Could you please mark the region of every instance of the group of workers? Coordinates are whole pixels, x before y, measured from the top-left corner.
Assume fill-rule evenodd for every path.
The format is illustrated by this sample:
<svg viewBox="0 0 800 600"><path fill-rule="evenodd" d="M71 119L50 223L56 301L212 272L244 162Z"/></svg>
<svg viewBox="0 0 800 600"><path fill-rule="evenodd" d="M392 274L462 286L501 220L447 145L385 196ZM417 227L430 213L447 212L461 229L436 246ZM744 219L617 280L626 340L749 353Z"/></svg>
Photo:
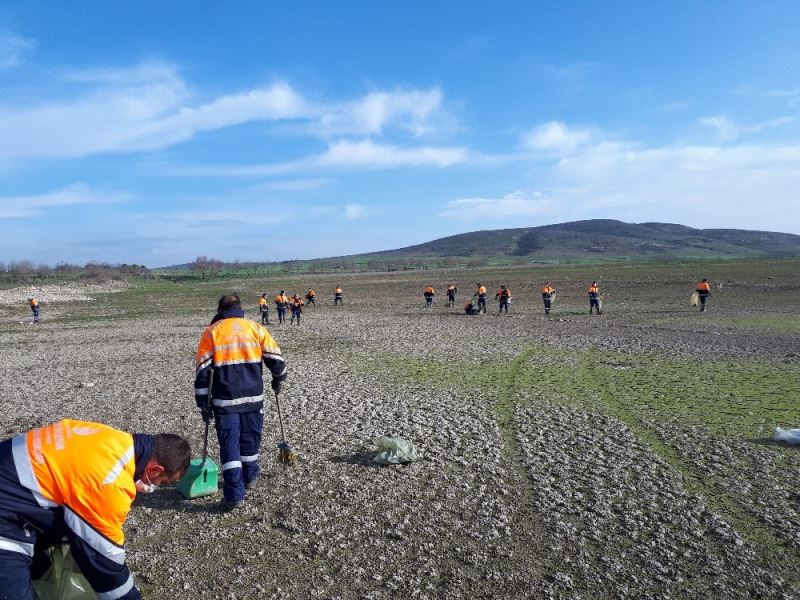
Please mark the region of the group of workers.
<svg viewBox="0 0 800 600"><path fill-rule="evenodd" d="M470 315L485 314L487 309L487 288L478 281L476 290L471 298L464 306L465 313ZM598 315L602 314L602 293L598 282L593 280L587 288L590 315L594 312ZM545 314L549 315L558 291L546 280L541 289L541 293ZM495 294L495 298L498 303L498 315L502 313L508 313L509 305L511 301L511 290L502 284ZM705 311L706 302L711 292L711 286L705 278L696 285L696 290L700 311ZM424 288L423 294L427 308L431 308L434 302L435 290L431 284ZM454 284L449 284L447 291L447 307L454 307L458 287Z"/></svg>
<svg viewBox="0 0 800 600"><path fill-rule="evenodd" d="M279 324L285 323L286 314L290 311L290 324L295 323L299 326L304 306L316 306L316 292L311 288L309 288L303 299L296 291L292 296L287 296L285 290L281 290L273 299L276 309ZM268 293L264 292L259 296L258 305L262 325L269 325L269 304ZM343 305L343 290L338 284L334 290L334 305Z"/></svg>
<svg viewBox="0 0 800 600"><path fill-rule="evenodd" d="M142 598L126 564L123 527L137 493L153 493L159 485L178 481L187 472L191 458L191 445L178 434L164 433L154 435L125 432L100 423L65 419L0 442L0 599L34 600L32 580L42 577L51 566L47 548L67 542L77 565L99 598L129 600ZM214 316L202 333L195 356L194 397L204 423L213 419L219 443L223 488L222 510L232 510L242 505L247 490L259 478L259 456L263 426L264 398L263 365L272 373L271 388L277 396L287 375L287 364L277 343L264 326L246 318L238 294L221 296Z"/></svg>

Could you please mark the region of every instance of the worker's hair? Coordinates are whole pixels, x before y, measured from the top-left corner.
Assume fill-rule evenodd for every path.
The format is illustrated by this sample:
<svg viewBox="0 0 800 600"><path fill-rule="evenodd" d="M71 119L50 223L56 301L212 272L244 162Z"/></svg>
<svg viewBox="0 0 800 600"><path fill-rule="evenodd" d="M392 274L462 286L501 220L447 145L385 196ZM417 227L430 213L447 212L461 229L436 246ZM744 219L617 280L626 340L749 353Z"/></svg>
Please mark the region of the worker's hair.
<svg viewBox="0 0 800 600"><path fill-rule="evenodd" d="M153 435L153 451L152 458L164 468L165 472L169 475L179 474L182 476L189 467L191 455L191 448L189 442L179 435L166 433Z"/></svg>
<svg viewBox="0 0 800 600"><path fill-rule="evenodd" d="M223 296L219 299L218 308L218 312L222 312L231 309L241 309L241 302L239 296L236 294L229 294Z"/></svg>

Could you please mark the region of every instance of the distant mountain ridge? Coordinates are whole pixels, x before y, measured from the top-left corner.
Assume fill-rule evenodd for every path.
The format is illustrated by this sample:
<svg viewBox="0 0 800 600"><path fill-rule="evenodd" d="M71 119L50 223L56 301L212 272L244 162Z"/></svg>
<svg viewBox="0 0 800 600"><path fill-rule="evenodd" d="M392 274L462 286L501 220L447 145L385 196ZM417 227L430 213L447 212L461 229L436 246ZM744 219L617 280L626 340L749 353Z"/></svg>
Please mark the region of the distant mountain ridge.
<svg viewBox="0 0 800 600"><path fill-rule="evenodd" d="M683 225L667 223L645 223L637 224L607 219L595 219L524 228L477 231L445 237L428 242L398 249L364 254L359 256L431 257L435 256L490 257L528 257L532 259L593 258L679 258L752 257L766 256L787 257L800 256L800 235L760 231L729 229L697 229Z"/></svg>

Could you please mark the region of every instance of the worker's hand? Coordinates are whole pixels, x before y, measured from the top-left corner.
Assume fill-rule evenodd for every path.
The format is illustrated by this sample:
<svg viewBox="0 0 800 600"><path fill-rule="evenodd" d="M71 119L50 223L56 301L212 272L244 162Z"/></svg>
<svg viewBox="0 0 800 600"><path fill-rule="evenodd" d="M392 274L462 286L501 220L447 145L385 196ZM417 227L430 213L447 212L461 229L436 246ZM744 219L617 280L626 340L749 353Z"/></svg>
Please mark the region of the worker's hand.
<svg viewBox="0 0 800 600"><path fill-rule="evenodd" d="M202 418L204 423L209 423L213 415L212 409L209 407L205 407L200 409L201 415Z"/></svg>
<svg viewBox="0 0 800 600"><path fill-rule="evenodd" d="M274 379L272 379L271 383L271 387L273 391L277 394L280 393L282 386L282 380Z"/></svg>

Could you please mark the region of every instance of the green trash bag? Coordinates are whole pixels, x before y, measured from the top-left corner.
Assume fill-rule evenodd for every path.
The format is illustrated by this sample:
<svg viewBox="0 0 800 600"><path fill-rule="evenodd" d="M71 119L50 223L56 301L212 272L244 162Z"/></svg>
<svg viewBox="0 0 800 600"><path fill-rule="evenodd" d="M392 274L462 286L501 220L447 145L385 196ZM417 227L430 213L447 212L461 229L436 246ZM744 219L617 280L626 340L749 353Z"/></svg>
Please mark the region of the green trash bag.
<svg viewBox="0 0 800 600"><path fill-rule="evenodd" d="M381 450L374 458L373 461L385 465L407 463L417 461L422 459L422 454L418 452L411 442L399 437L391 437L381 436L374 440L375 445Z"/></svg>
<svg viewBox="0 0 800 600"><path fill-rule="evenodd" d="M32 581L35 598L39 600L97 600L97 595L82 574L71 554L69 544L60 544L50 547L45 551L50 559L51 565L42 577Z"/></svg>

